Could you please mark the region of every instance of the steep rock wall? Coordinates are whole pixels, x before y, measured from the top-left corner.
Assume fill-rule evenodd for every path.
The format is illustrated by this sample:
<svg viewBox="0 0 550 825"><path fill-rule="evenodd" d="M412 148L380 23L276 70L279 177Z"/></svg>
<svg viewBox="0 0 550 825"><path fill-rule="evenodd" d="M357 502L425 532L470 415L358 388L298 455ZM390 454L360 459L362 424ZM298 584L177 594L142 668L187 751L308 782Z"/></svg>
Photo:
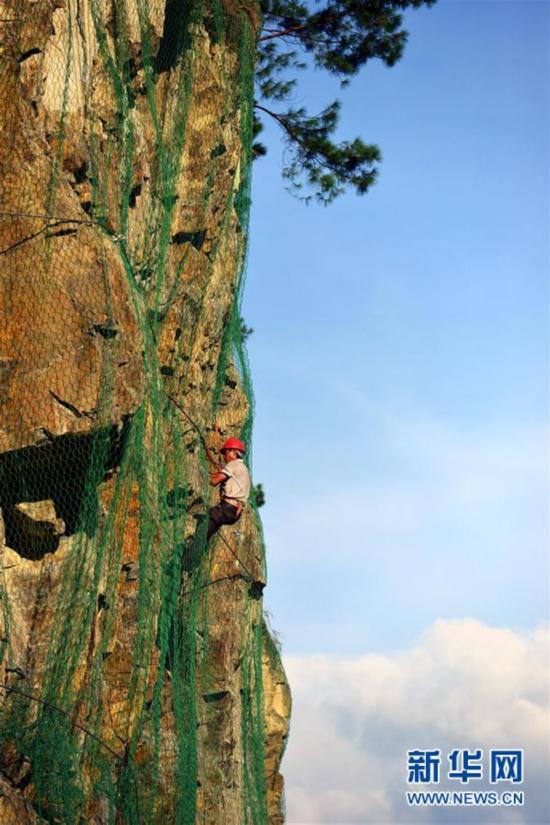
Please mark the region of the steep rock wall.
<svg viewBox="0 0 550 825"><path fill-rule="evenodd" d="M225 435L251 436L252 401L240 327L239 293L246 246L250 164L252 81L257 7L217 3L184 5L171 0L12 0L1 3L0 262L0 485L2 568L2 617L0 811L2 822L134 822L277 823L282 821L279 764L287 733L290 700L280 661L263 619L261 595L265 574L260 522L252 503L236 529L228 528L207 548L205 534L209 494L205 440L214 445L213 421Z"/></svg>

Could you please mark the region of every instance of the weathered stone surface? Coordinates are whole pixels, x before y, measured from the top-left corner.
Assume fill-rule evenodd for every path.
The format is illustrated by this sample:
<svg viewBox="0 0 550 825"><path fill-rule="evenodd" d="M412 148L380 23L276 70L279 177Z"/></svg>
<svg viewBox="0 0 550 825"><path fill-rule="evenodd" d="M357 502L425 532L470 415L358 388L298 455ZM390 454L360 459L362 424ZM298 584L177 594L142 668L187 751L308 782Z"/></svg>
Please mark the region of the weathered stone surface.
<svg viewBox="0 0 550 825"><path fill-rule="evenodd" d="M198 428L214 446L212 412L215 398L221 436L238 435L249 413L249 403L231 353L220 377L219 358L246 247L234 196L243 182L242 137L238 37L217 43L206 28L196 26L185 136L174 186L166 250L151 229L160 198L153 184L159 144L141 62L141 27L138 0L125 0L132 99L121 128L119 103L101 54L91 6L101 11L107 48L116 51L116 3L96 0L6 0L0 3L0 267L0 549L4 584L0 631L3 654L0 681L14 689L4 705L9 709L17 691L29 697L29 721L36 719L45 677L64 641L60 605L72 605L66 626L67 644L82 631L85 640L70 675L71 719L78 723L100 718L96 730L115 762L124 760L135 736L134 763L145 765L155 749L150 710L160 702L158 797L151 821L169 823L174 816L174 784L178 763L176 702L174 676L159 673L158 627L164 536L173 527L153 515L160 483L185 501L189 513L180 540L188 541L208 511L208 485ZM240 825L243 807L243 659L255 633L264 632L263 671L269 823L280 824L282 787L279 765L287 734L290 700L281 665L263 628L261 592L266 576L260 535L251 507L235 528L225 528L209 549L208 574L197 610L197 659L208 663L195 674L198 775L197 820L212 825ZM0 822L38 822L31 762L7 743L0 769ZM167 56L154 88L155 104L169 125L178 117L171 66ZM138 417L140 437L152 465L126 476L121 462ZM84 771L87 822L108 822L107 799L92 792L94 778ZM152 3L150 45L161 61L168 3ZM178 455L172 447L177 433L168 416L159 424L159 398L182 400L187 418L174 406L183 441ZM88 474L99 432L105 438L105 472L95 479L92 497ZM227 28L238 33L244 7L225 2ZM67 595L67 579L78 576L81 598L72 604ZM245 19L258 23L258 8L251 4ZM153 291L146 288L153 271L162 272ZM144 610L150 619L146 636L138 620ZM98 200L98 180L102 186L100 216L91 208ZM126 214L121 206L125 186L130 192ZM132 165L124 165L132 132ZM84 698L92 684L95 704Z"/></svg>
<svg viewBox="0 0 550 825"><path fill-rule="evenodd" d="M61 535L65 532L65 523L63 519L57 517L54 502L50 500L35 502L22 502L13 506L5 505L4 510L4 521L6 546L15 550L22 558L35 559L40 558L47 553L52 553L56 551L59 545Z"/></svg>
<svg viewBox="0 0 550 825"><path fill-rule="evenodd" d="M270 825L282 825L284 818L281 802L284 791L284 781L280 771L281 758L286 746L289 729L289 722L291 711L291 695L277 647L266 627L265 632L265 641L262 665L263 670L264 700L267 736L266 741L265 761L267 785L268 813Z"/></svg>
<svg viewBox="0 0 550 825"><path fill-rule="evenodd" d="M4 825L39 825L46 822L43 818L38 816L21 792L14 788L12 784L0 776L0 822Z"/></svg>
<svg viewBox="0 0 550 825"><path fill-rule="evenodd" d="M45 430L53 435L89 431L99 419L100 386L105 358L120 372L113 384L112 409L107 417L112 421L135 410L140 398L141 375L140 340L127 282L115 241L91 221L75 189L70 168L56 169L54 130L61 111L48 108L47 83L55 82L60 87L58 72L42 73L42 61L36 61L32 83L28 66L20 62L23 54L46 52L54 30L54 16L68 13L61 2L36 4L29 1L18 4L6 4L6 18L12 14L26 20L21 30L4 22L3 40L4 54L0 80L3 92L0 125L0 173L1 179L0 252L3 268L1 291L3 320L0 330L0 363L2 367L2 413L0 421L0 450L5 451L40 442ZM64 151L69 157L68 166L79 162L82 138L79 134L74 145L67 134ZM79 72L75 70L74 79L86 90Z"/></svg>

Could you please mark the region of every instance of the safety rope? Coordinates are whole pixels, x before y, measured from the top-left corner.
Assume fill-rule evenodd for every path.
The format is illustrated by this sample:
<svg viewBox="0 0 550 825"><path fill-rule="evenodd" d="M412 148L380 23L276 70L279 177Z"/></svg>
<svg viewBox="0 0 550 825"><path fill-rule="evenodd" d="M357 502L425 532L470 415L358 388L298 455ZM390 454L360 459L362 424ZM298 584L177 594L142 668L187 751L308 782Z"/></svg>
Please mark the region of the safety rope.
<svg viewBox="0 0 550 825"><path fill-rule="evenodd" d="M200 428L187 411L169 394L167 394L168 397L172 402L189 421L198 434L208 454L210 455L210 451L205 438ZM227 541L221 532L220 537L240 565L244 570L250 582L254 584L255 580L251 573L235 551ZM246 503L247 502L243 503L243 509Z"/></svg>
<svg viewBox="0 0 550 825"><path fill-rule="evenodd" d="M250 572L244 563L239 557L235 550L231 546L220 531L219 535L224 543L241 566L247 575L251 583L255 583L255 580Z"/></svg>
<svg viewBox="0 0 550 825"><path fill-rule="evenodd" d="M75 223L89 225L96 225L103 226L101 223L92 219L83 219L63 217L58 216L35 213L15 211L10 211L0 210L0 216L21 217L26 217L36 219L40 219L48 221L52 221L58 223Z"/></svg>
<svg viewBox="0 0 550 825"><path fill-rule="evenodd" d="M216 466L220 466L222 465L213 458L206 439L199 426L185 409L168 393L167 394L168 398L187 419L198 434L205 449L208 457L212 464Z"/></svg>
<svg viewBox="0 0 550 825"><path fill-rule="evenodd" d="M32 701L34 701L70 719L69 714L65 711L57 706L41 698L4 683L0 683L0 688L6 690L8 695L12 692ZM92 738L99 744L107 750L122 764L127 764L127 757L122 757L100 738L95 734L76 721L70 720L72 725L80 730L84 733Z"/></svg>

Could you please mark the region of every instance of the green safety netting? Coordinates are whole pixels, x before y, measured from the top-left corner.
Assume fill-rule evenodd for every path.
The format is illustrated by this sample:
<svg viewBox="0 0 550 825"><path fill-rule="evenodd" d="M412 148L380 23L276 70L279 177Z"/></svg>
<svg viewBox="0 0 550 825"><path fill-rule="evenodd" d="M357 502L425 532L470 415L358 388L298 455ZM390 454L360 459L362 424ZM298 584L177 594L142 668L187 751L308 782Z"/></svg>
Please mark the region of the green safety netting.
<svg viewBox="0 0 550 825"><path fill-rule="evenodd" d="M252 500L239 530L224 532L207 548L208 468L206 444L215 445L212 422L221 421L222 432L250 442L253 406L240 309L249 210L255 29L253 14L244 5L166 0L12 0L2 3L0 236L3 268L1 362L7 379L0 405L0 427L6 443L0 456L0 496L8 548L24 557L31 588L4 564L1 717L2 769L40 817L49 822L208 822L208 800L222 791L224 764L216 736L219 714L230 713L234 730L229 783L240 785L234 823L266 823L262 662L266 636L260 597L264 572L260 522ZM223 645L232 645L231 711L223 711ZM21 506L51 501L61 526L56 537L51 519L21 514ZM20 605L30 591L34 605Z"/></svg>

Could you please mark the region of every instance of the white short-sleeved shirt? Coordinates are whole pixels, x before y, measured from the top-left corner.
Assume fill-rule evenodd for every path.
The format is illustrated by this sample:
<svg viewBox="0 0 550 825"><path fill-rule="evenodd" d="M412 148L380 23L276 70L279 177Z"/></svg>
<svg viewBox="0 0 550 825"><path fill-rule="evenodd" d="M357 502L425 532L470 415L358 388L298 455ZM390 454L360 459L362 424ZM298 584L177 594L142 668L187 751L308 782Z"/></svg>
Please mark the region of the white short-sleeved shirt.
<svg viewBox="0 0 550 825"><path fill-rule="evenodd" d="M227 480L222 484L222 496L226 498L235 499L239 501L246 502L250 493L251 483L249 472L247 467L242 459L237 459L227 463L221 471L227 476Z"/></svg>

